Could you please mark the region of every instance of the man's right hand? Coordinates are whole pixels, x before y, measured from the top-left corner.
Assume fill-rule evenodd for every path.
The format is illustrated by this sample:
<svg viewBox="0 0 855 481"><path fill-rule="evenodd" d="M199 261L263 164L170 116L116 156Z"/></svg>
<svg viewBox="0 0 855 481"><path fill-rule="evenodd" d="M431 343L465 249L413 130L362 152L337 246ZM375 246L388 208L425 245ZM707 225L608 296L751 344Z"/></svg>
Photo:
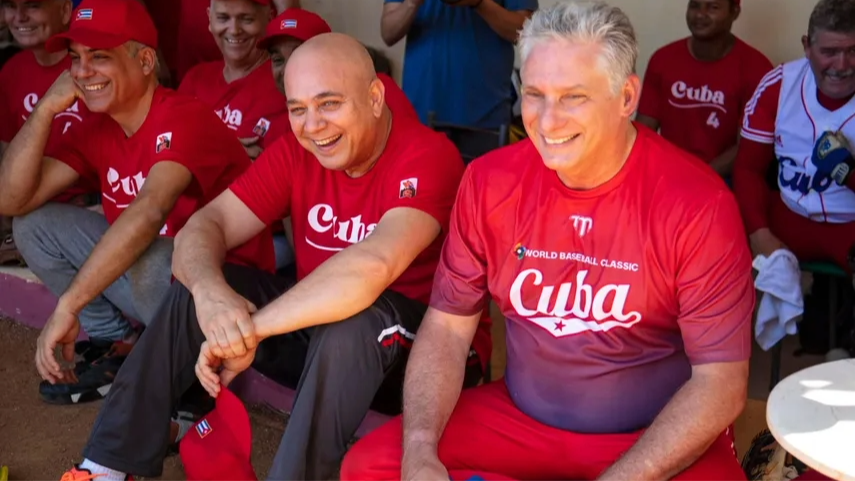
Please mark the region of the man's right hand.
<svg viewBox="0 0 855 481"><path fill-rule="evenodd" d="M401 481L447 481L450 479L448 471L440 461L435 450L419 449L406 451L402 459L402 466Z"/></svg>
<svg viewBox="0 0 855 481"><path fill-rule="evenodd" d="M258 343L255 335L255 331L251 316L257 309L255 305L238 294L222 281L217 281L194 286L193 295L199 325L209 344L212 354L218 358L225 359L233 358L245 355L248 351L256 348Z"/></svg>
<svg viewBox="0 0 855 481"><path fill-rule="evenodd" d="M77 315L58 306L42 329L37 341L37 350L35 358L36 367L41 377L52 384L59 382L75 382L73 367L62 367L56 359L56 348L61 346L62 356L66 363L73 364L75 352L75 343L80 331L80 325Z"/></svg>
<svg viewBox="0 0 855 481"><path fill-rule="evenodd" d="M73 105L76 100L83 97L83 92L73 79L68 70L64 70L55 81L48 90L37 105L54 115L61 113Z"/></svg>
<svg viewBox="0 0 855 481"><path fill-rule="evenodd" d="M788 248L767 228L761 228L749 236L750 243L752 252L754 256L763 255L768 258L777 250Z"/></svg>

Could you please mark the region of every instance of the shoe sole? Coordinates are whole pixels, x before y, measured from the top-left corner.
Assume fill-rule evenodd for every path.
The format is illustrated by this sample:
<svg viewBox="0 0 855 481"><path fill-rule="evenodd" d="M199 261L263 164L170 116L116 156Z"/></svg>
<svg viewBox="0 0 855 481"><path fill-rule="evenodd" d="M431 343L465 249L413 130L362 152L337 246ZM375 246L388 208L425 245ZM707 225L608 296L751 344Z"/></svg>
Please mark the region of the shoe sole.
<svg viewBox="0 0 855 481"><path fill-rule="evenodd" d="M112 383L100 387L95 390L71 394L50 394L40 393L41 398L45 403L53 405L70 405L87 403L97 401L105 398L109 392L112 385Z"/></svg>

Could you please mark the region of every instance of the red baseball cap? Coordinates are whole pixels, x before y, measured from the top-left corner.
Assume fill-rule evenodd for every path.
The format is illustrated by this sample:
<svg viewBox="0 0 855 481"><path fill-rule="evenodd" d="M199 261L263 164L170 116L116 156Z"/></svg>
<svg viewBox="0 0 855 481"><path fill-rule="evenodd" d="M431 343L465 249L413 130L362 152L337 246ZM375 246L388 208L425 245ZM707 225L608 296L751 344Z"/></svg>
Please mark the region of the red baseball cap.
<svg viewBox="0 0 855 481"><path fill-rule="evenodd" d="M251 463L252 435L249 416L242 402L229 390L223 387L217 397L215 409L195 424L180 442L179 449L185 472L187 481L258 481Z"/></svg>
<svg viewBox="0 0 855 481"><path fill-rule="evenodd" d="M84 0L75 11L68 31L53 36L46 42L46 51L51 52L66 50L71 42L76 42L94 49L110 49L118 47L129 41L136 41L152 48L157 48L158 44L157 30L145 6L137 0Z"/></svg>
<svg viewBox="0 0 855 481"><path fill-rule="evenodd" d="M287 36L295 38L304 42L313 37L333 31L324 19L315 13L299 8L288 8L268 24L265 35L257 44L257 48L264 49L268 48L275 38Z"/></svg>

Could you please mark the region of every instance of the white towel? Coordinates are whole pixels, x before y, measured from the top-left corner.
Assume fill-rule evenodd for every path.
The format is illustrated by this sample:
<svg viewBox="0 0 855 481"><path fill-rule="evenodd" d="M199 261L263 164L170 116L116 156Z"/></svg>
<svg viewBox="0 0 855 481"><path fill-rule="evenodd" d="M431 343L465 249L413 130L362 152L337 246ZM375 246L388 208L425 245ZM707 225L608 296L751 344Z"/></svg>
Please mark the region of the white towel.
<svg viewBox="0 0 855 481"><path fill-rule="evenodd" d="M793 335L797 333L797 320L803 314L804 302L801 286L801 273L798 260L790 250L778 249L768 258L760 254L753 260L753 266L758 272L755 282L755 288L763 292L758 310L755 328L755 338L762 349L767 351L787 335Z"/></svg>

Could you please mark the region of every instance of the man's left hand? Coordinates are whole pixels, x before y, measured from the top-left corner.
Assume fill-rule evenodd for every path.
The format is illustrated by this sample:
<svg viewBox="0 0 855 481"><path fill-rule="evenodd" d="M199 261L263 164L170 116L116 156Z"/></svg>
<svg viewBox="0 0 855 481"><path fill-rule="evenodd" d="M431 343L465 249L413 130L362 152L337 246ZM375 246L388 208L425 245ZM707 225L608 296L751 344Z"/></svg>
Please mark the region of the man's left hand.
<svg viewBox="0 0 855 481"><path fill-rule="evenodd" d="M211 396L216 398L222 387L226 387L242 372L249 368L255 359L256 349L249 349L244 355L224 360L214 355L209 344L206 340L202 345L195 369L198 378L202 386ZM221 368L220 372L216 372Z"/></svg>
<svg viewBox="0 0 855 481"><path fill-rule="evenodd" d="M811 160L816 167L818 175L831 175L832 173L839 164L853 165L853 158L850 150L848 141L842 133L825 131L817 141L813 150Z"/></svg>

